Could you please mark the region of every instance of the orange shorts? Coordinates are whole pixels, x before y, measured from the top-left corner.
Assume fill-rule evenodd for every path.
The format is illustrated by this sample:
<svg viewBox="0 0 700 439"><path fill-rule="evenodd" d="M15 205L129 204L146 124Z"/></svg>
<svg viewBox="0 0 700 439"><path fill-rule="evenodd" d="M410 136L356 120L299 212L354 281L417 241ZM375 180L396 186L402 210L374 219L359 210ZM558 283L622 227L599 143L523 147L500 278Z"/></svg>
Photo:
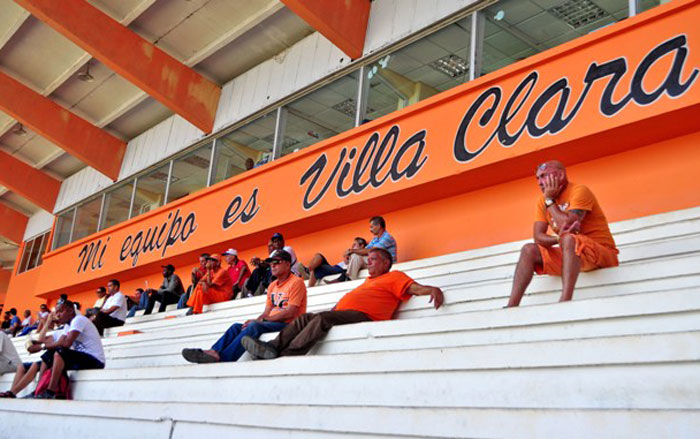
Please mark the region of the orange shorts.
<svg viewBox="0 0 700 439"><path fill-rule="evenodd" d="M615 248L611 248L598 243L584 235L573 235L576 241L575 253L581 258L581 271L586 272L601 268L613 267L619 265L617 254L620 252ZM546 247L538 245L543 261L543 265L536 267L536 274L561 275L562 269L562 251L559 246L553 247Z"/></svg>

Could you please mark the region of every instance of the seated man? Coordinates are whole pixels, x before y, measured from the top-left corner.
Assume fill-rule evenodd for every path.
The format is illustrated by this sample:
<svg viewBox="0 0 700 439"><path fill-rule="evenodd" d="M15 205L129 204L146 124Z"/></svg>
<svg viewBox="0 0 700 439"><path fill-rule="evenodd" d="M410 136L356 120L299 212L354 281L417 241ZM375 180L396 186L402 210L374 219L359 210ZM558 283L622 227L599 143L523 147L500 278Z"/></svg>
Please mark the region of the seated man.
<svg viewBox="0 0 700 439"><path fill-rule="evenodd" d="M194 363L226 362L237 361L245 351L240 342L244 336L257 338L263 333L279 331L301 314L305 313L307 297L304 281L291 273L291 256L285 250L276 250L271 257L266 260L270 265L273 274L277 279L269 285L265 310L256 320L247 320L244 324L234 323L213 346L210 350L192 349L183 349L182 354L187 361Z"/></svg>
<svg viewBox="0 0 700 439"><path fill-rule="evenodd" d="M523 246L516 269L508 307L518 306L528 285L533 277L533 273L562 276L562 291L560 302L571 300L579 272L618 265L617 250L605 216L594 195L586 186L568 182L564 166L559 161L550 161L537 166L536 175L543 196L538 199L534 228L534 242ZM547 234L548 225L555 235Z"/></svg>
<svg viewBox="0 0 700 439"><path fill-rule="evenodd" d="M1 328L3 333L7 333L10 327L11 315L9 311L5 311L3 316L3 320L1 325L0 328Z"/></svg>
<svg viewBox="0 0 700 439"><path fill-rule="evenodd" d="M291 255L292 261L292 273L300 277L305 278L307 277L305 267L299 262L293 249L291 246L285 245L285 241L283 235L280 233L276 233L272 235L270 240L273 250L284 250Z"/></svg>
<svg viewBox="0 0 700 439"><path fill-rule="evenodd" d="M271 359L280 356L305 355L317 341L324 337L332 326L368 321L388 320L392 318L400 303L418 295L430 295L430 301L437 309L442 305L444 298L442 291L436 287L420 285L401 271L390 272L393 257L386 249L374 248L369 252L368 263L369 277L364 283L345 295L330 311L303 314L285 327L275 339L268 343L249 337L243 337L241 342L244 347L254 358Z"/></svg>
<svg viewBox="0 0 700 439"><path fill-rule="evenodd" d="M315 286L318 281L327 276L336 274L341 275L346 273L347 265L350 258L350 253L346 251L343 258L343 261L333 266L330 265L324 255L320 253L315 254L309 263L308 268L310 274L309 283L309 287ZM366 247L367 243L365 239L360 237L356 237L351 245L351 249L362 249Z"/></svg>
<svg viewBox="0 0 700 439"><path fill-rule="evenodd" d="M127 310L127 304L125 295L120 290L120 283L118 279L113 279L107 282L107 290L108 296L101 310L95 316L93 321L97 329L98 333L102 336L105 328L123 326L126 318Z"/></svg>
<svg viewBox="0 0 700 439"><path fill-rule="evenodd" d="M221 267L221 257L217 254L212 254L207 259L207 273L199 282L187 303L191 308L187 314L189 315L202 313L203 306L230 300L232 295L233 284L227 270Z"/></svg>
<svg viewBox="0 0 700 439"><path fill-rule="evenodd" d="M386 230L386 223L382 216L376 216L370 219L370 231L375 237L363 248L351 248L346 251L349 256L348 266L346 272L346 278L350 280L355 280L359 277L359 273L363 268L367 268L367 256L372 248L382 248L388 251L392 256L393 263L397 261L397 245L395 239Z"/></svg>
<svg viewBox="0 0 700 439"><path fill-rule="evenodd" d="M46 304L41 304L39 309L37 322L37 326L36 331L41 332L45 324L46 326L48 319L48 318L50 314L48 307Z"/></svg>
<svg viewBox="0 0 700 439"><path fill-rule="evenodd" d="M242 297L251 297L261 295L265 292L271 281L271 274L269 265L258 257L252 257L250 263L254 268L250 276L244 285L242 293ZM268 254L270 255L275 249L271 239L267 244Z"/></svg>
<svg viewBox="0 0 700 439"><path fill-rule="evenodd" d="M245 262L238 257L237 250L231 248L224 252L223 255L229 265L227 270L233 282L233 298L235 299L237 295L241 292L246 282L251 274L250 270Z"/></svg>
<svg viewBox="0 0 700 439"><path fill-rule="evenodd" d="M45 341L40 346L47 351L41 356L42 362L40 374L47 368L51 368L51 378L47 390L36 396L41 399L59 399L66 396L58 393L59 380L64 371L69 370L102 369L105 364L105 359L101 339L96 328L88 318L76 313L74 306L71 301L67 301L56 307L56 319L58 323L64 325L58 336L54 335L52 340Z"/></svg>
<svg viewBox="0 0 700 439"><path fill-rule="evenodd" d="M183 294L178 302L177 309L182 309L186 307L190 296L192 292L203 277L206 273L206 266L207 258L210 256L209 253L202 253L199 257L199 266L193 267L191 274L191 283L186 292Z"/></svg>
<svg viewBox="0 0 700 439"><path fill-rule="evenodd" d="M35 378L40 369L42 361L22 363L18 355L17 359L18 363L12 385L10 390L0 394L0 398L16 398L16 395L29 385ZM47 336L47 332L53 325L55 318L54 312L51 312L46 318L39 332L36 340L28 339L26 345L27 350L30 354L38 352L42 350L43 343L50 339L56 342L60 336L60 331L56 331L52 336Z"/></svg>
<svg viewBox="0 0 700 439"><path fill-rule="evenodd" d="M127 319L135 316L136 311L141 310L145 310L148 304L148 296L143 288L136 288L134 296L126 296L134 303L129 309L127 315Z"/></svg>
<svg viewBox="0 0 700 439"><path fill-rule="evenodd" d="M85 315L93 320L95 315L96 316L103 306L107 298L107 292L104 286L99 286L96 291L97 298L93 306L93 307L87 309Z"/></svg>
<svg viewBox="0 0 700 439"><path fill-rule="evenodd" d="M9 328L5 332L10 335L14 336L20 331L21 327L21 319L17 316L17 312L16 308L11 308L9 312L10 317Z"/></svg>
<svg viewBox="0 0 700 439"><path fill-rule="evenodd" d="M149 289L144 293L148 295L148 303L144 315L150 315L157 300L160 304L158 312L164 312L168 304L176 304L184 293L184 289L181 280L175 273L175 267L171 264L162 266L163 282L158 290Z"/></svg>
<svg viewBox="0 0 700 439"><path fill-rule="evenodd" d="M36 323L32 317L31 310L27 309L24 313L24 319L21 324L21 329L18 336L23 336L36 328Z"/></svg>

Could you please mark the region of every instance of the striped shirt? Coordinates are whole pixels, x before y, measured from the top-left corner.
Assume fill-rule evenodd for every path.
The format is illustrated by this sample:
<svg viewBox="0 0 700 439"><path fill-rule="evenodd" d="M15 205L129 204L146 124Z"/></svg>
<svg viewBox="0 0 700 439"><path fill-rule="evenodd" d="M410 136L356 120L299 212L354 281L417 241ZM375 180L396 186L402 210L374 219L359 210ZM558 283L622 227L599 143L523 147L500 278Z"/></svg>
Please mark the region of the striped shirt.
<svg viewBox="0 0 700 439"><path fill-rule="evenodd" d="M397 245L395 240L386 230L382 235L378 237L374 237L367 246L366 248L369 249L376 247L378 248L382 248L390 252L394 263L397 259Z"/></svg>

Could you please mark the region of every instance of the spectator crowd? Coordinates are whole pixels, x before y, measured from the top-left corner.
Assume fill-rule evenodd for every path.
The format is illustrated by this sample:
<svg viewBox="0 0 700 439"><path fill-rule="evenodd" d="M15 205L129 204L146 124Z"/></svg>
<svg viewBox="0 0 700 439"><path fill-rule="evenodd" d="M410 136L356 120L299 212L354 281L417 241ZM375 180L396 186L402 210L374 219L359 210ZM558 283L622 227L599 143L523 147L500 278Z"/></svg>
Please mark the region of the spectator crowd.
<svg viewBox="0 0 700 439"><path fill-rule="evenodd" d="M96 302L81 315L79 304L62 295L52 311L43 303L34 316L31 310L25 310L22 319L14 307L4 313L0 338L0 373L15 372L13 384L1 397L13 398L39 376L39 384L32 395L37 398L67 398L70 392L66 371L104 368L106 362L101 339L106 329L122 326L140 310L145 315L152 314L158 302L157 312L164 313L170 304L187 310L186 315L202 314L206 306L230 300L266 295L265 305L256 318L233 323L210 348L196 347L182 349L182 357L192 363L236 362L247 350L254 359L271 359L283 356L305 355L333 326L392 319L400 304L416 296L428 296L435 309L440 308L445 300L442 290L436 286L422 285L401 271L392 270L398 254L396 239L388 232L384 217L376 216L369 220L370 240L355 236L346 250L332 258L334 265L322 253L315 253L305 267L281 233L273 233L267 244L268 256L251 258L250 264L240 258L236 249L230 248L220 253L202 253L196 266L190 272L189 284L186 289L173 264L162 265L162 282L158 288L138 288L130 295L124 294L119 279L112 279L95 290ZM586 186L568 181L565 167L557 160L538 165L535 175L542 194L537 200L532 242L522 247L507 307L518 307L534 273L562 277L561 301L571 301L579 272L618 265L617 250L605 216L593 193ZM312 313L307 312L307 287L357 280L362 269L367 269L368 277L345 295L329 310ZM43 352L40 361L22 363L10 337L26 336L26 348L29 353ZM268 343L258 339L264 333L279 333Z"/></svg>

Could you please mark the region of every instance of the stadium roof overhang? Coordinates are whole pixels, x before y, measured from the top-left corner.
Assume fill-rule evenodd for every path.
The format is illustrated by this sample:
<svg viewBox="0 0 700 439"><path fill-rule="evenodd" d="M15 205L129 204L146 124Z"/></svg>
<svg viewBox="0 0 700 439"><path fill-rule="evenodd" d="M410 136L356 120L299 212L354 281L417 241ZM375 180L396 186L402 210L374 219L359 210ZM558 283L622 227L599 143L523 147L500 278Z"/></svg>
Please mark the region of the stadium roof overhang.
<svg viewBox="0 0 700 439"><path fill-rule="evenodd" d="M0 158L11 172L0 177L0 209L8 208L26 218L41 209L52 211L61 181L88 165L116 180L127 142L173 114L178 114L206 133L212 130L221 86L259 63L276 55L317 30L353 58L361 57L369 12L369 0L295 1L289 0L91 0L0 0L0 150L4 153ZM0 239L0 264L8 266L13 243ZM26 178L25 174L45 182L40 194L26 182ZM18 233L0 228L1 235L16 243Z"/></svg>

